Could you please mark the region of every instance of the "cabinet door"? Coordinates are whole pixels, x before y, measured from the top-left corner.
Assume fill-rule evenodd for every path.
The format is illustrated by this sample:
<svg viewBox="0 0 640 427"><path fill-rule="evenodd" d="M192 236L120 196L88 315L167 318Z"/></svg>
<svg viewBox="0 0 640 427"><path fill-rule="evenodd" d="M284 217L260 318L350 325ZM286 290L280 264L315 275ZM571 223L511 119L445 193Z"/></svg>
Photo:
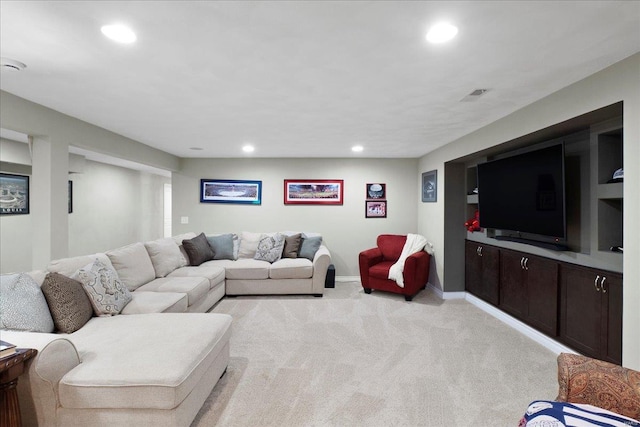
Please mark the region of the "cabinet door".
<svg viewBox="0 0 640 427"><path fill-rule="evenodd" d="M482 280L482 259L479 254L479 249L480 245L476 243L467 241L465 245L465 287L467 291L481 298L482 294L481 284Z"/></svg>
<svg viewBox="0 0 640 427"><path fill-rule="evenodd" d="M601 291L603 299L603 319L605 323L602 328L603 333L601 337L603 353L601 359L621 365L622 363L622 307L623 303L622 296L622 276L618 274L607 272L603 272L604 281L602 282Z"/></svg>
<svg viewBox="0 0 640 427"><path fill-rule="evenodd" d="M481 290L483 298L490 303L497 306L499 303L499 267L500 251L495 247L483 245L480 253L482 260L482 279Z"/></svg>
<svg viewBox="0 0 640 427"><path fill-rule="evenodd" d="M527 280L527 314L526 321L544 333L553 337L557 336L558 302L558 263L555 261L525 254L525 259L524 263Z"/></svg>
<svg viewBox="0 0 640 427"><path fill-rule="evenodd" d="M524 319L526 315L527 297L527 291L524 266L524 258L523 254L517 252L506 250L500 250L500 308L520 319Z"/></svg>
<svg viewBox="0 0 640 427"><path fill-rule="evenodd" d="M603 323L602 310L602 294L600 290L601 276L596 270L563 264L560 275L561 297L560 336L563 341L577 350L589 356L598 358L602 352L603 333L602 328Z"/></svg>

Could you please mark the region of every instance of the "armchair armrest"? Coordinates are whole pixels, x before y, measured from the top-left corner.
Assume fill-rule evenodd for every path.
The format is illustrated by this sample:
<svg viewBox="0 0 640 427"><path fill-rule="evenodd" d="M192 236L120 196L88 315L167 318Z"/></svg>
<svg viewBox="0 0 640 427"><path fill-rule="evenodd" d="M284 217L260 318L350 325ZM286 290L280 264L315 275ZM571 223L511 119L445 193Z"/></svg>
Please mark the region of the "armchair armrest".
<svg viewBox="0 0 640 427"><path fill-rule="evenodd" d="M408 289L412 289L416 291L420 289L427 284L428 280L430 263L430 255L424 251L420 251L410 255L406 260L403 273L405 285Z"/></svg>
<svg viewBox="0 0 640 427"><path fill-rule="evenodd" d="M562 353L557 357L559 392L556 400L565 402L590 404L640 421L640 372L603 361L575 354Z"/></svg>
<svg viewBox="0 0 640 427"><path fill-rule="evenodd" d="M366 288L369 286L369 269L374 265L380 263L383 259L382 253L380 249L376 247L360 252L359 257L359 267L361 282L362 286Z"/></svg>

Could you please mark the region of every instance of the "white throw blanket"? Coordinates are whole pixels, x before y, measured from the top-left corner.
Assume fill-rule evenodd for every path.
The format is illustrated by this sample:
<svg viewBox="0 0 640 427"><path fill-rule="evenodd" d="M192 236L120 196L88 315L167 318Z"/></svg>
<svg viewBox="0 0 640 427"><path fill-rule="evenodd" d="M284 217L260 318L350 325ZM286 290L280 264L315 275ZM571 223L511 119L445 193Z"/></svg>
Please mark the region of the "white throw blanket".
<svg viewBox="0 0 640 427"><path fill-rule="evenodd" d="M390 267L388 278L395 281L400 287L404 288L403 272L406 259L411 255L422 250L428 242L424 236L413 234L408 234L407 238L400 256L397 262Z"/></svg>

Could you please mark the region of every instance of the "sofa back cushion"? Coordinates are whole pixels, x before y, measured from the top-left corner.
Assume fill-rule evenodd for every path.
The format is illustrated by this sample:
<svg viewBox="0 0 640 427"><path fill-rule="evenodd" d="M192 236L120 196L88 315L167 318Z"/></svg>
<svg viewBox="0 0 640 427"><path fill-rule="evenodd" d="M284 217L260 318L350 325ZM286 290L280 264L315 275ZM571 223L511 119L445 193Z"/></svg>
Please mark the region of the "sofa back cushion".
<svg viewBox="0 0 640 427"><path fill-rule="evenodd" d="M179 247L180 250L183 257L183 261L181 266L180 267L188 266L189 264L189 258L182 244L183 240L187 240L196 237L196 234L192 232L187 232L189 233L186 233L175 236L172 237L176 243Z"/></svg>
<svg viewBox="0 0 640 427"><path fill-rule="evenodd" d="M381 250L384 261L391 261L396 262L399 258L402 252L402 250L406 241L406 235L399 235L383 234L378 236L377 241L377 247Z"/></svg>
<svg viewBox="0 0 640 427"><path fill-rule="evenodd" d="M94 314L92 305L80 282L58 273L49 273L45 278L41 288L50 310L56 330L65 333L72 333L84 326L91 318Z"/></svg>
<svg viewBox="0 0 640 427"><path fill-rule="evenodd" d="M103 253L95 253L97 254L79 256L55 260L50 262L46 270L49 272L56 272L66 276L71 277L77 270L94 261L98 260L107 266L112 267L111 261L107 255Z"/></svg>
<svg viewBox="0 0 640 427"><path fill-rule="evenodd" d="M139 242L109 251L106 253L118 275L118 277L125 285L131 291L151 281L156 278L156 273L150 257L143 243Z"/></svg>
<svg viewBox="0 0 640 427"><path fill-rule="evenodd" d="M155 272L155 277L159 278L164 277L176 269L184 266L184 258L177 243L171 238L165 238L152 241L146 242L144 244L153 265Z"/></svg>
<svg viewBox="0 0 640 427"><path fill-rule="evenodd" d="M32 277L25 273L0 276L0 329L5 329L22 331L51 333L54 329L54 324L45 298L39 286Z"/></svg>

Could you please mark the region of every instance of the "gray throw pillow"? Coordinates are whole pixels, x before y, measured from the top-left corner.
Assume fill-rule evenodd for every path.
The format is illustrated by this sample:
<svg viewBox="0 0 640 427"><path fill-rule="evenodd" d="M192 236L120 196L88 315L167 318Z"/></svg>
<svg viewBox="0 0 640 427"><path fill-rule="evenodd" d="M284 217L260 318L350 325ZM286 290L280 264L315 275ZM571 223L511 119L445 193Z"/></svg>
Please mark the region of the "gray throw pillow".
<svg viewBox="0 0 640 427"><path fill-rule="evenodd" d="M207 240L214 252L214 260L221 260L223 259L234 260L234 234L221 234L223 235L206 236Z"/></svg>
<svg viewBox="0 0 640 427"><path fill-rule="evenodd" d="M119 279L116 271L97 259L92 263L87 265L76 272L72 277L82 283L83 288L89 297L95 314L99 316L107 316L119 314L122 310L132 299L131 293L128 289Z"/></svg>
<svg viewBox="0 0 640 427"><path fill-rule="evenodd" d="M204 233L201 233L194 238L182 241L183 246L189 258L190 264L192 266L198 266L204 262L214 258L215 254L208 242Z"/></svg>
<svg viewBox="0 0 640 427"><path fill-rule="evenodd" d="M285 243L282 256L284 258L297 258L298 254L302 241L302 235L303 234L299 233L294 235L285 237Z"/></svg>
<svg viewBox="0 0 640 427"><path fill-rule="evenodd" d="M80 282L58 273L49 273L45 278L41 288L49 307L56 330L65 333L72 333L84 326L91 318L94 314L92 305Z"/></svg>
<svg viewBox="0 0 640 427"><path fill-rule="evenodd" d="M54 323L52 318L45 298L39 286L32 277L25 273L5 275L0 276L0 329L5 329L35 332L50 333L54 331Z"/></svg>
<svg viewBox="0 0 640 427"><path fill-rule="evenodd" d="M297 257L306 258L312 261L322 242L322 237L303 237L301 247Z"/></svg>
<svg viewBox="0 0 640 427"><path fill-rule="evenodd" d="M281 258L285 241L285 235L278 233L271 235L264 235L259 242L254 259L265 261L272 263L280 259Z"/></svg>

